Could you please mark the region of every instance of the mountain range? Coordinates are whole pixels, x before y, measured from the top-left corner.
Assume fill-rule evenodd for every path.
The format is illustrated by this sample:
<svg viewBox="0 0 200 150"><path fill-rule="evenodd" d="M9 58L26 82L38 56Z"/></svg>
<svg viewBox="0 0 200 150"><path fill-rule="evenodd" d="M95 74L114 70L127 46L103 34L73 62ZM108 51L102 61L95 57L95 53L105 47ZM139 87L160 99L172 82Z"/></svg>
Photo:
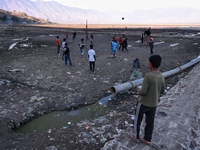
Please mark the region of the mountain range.
<svg viewBox="0 0 200 150"><path fill-rule="evenodd" d="M25 23L31 24L29 23L33 24L32 23L36 24L35 23L39 24L43 23L47 24L45 23L52 23L44 19L31 16L30 16L23 12L12 11L12 12L1 9L0 10L0 25L1 23L6 24L4 23L11 24L13 23L18 24L16 23L23 24L27 24Z"/></svg>
<svg viewBox="0 0 200 150"><path fill-rule="evenodd" d="M69 7L53 1L46 1L38 0L34 1L28 0L0 0L0 8L9 11L14 11L24 12L29 15L32 16L45 19L52 22L66 24L85 24L86 20L92 24L114 24L119 23L124 24L122 23L139 24L195 24L200 23L200 9L196 9L187 7L183 8L170 8L162 9L142 10L134 10L129 13L125 13L118 11L105 11L107 12L91 9L82 9L74 7Z"/></svg>

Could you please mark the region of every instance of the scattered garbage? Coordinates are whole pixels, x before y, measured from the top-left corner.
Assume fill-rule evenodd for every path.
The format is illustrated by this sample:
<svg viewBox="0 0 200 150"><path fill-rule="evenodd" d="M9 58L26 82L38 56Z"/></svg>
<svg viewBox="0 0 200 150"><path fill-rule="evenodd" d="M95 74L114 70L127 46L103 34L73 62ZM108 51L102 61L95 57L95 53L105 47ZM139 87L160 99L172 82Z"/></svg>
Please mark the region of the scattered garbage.
<svg viewBox="0 0 200 150"><path fill-rule="evenodd" d="M21 42L26 41L30 38L28 37L24 39L17 39L21 41L19 41L14 43L9 46L8 50L10 50L14 48L19 42Z"/></svg>
<svg viewBox="0 0 200 150"><path fill-rule="evenodd" d="M66 129L67 129L67 126L64 126L61 128Z"/></svg>
<svg viewBox="0 0 200 150"><path fill-rule="evenodd" d="M48 129L47 132L50 133L53 131L50 129Z"/></svg>
<svg viewBox="0 0 200 150"><path fill-rule="evenodd" d="M165 43L166 42L163 41L159 42L155 42L154 45L157 45Z"/></svg>
<svg viewBox="0 0 200 150"><path fill-rule="evenodd" d="M54 114L53 116L58 117L62 116L59 114Z"/></svg>
<svg viewBox="0 0 200 150"><path fill-rule="evenodd" d="M107 138L103 137L101 140L102 143L105 143L107 140Z"/></svg>
<svg viewBox="0 0 200 150"><path fill-rule="evenodd" d="M25 43L21 44L20 43L20 47L28 47L32 48L32 44L30 43L23 44Z"/></svg>
<svg viewBox="0 0 200 150"><path fill-rule="evenodd" d="M41 45L41 47L49 47L46 45Z"/></svg>
<svg viewBox="0 0 200 150"><path fill-rule="evenodd" d="M24 72L24 70L18 69L11 69L13 70L9 70L9 72Z"/></svg>
<svg viewBox="0 0 200 150"><path fill-rule="evenodd" d="M157 113L161 115L163 116L167 116L168 115L164 112L161 111Z"/></svg>
<svg viewBox="0 0 200 150"><path fill-rule="evenodd" d="M170 44L171 47L177 46L179 43L173 43L175 44Z"/></svg>
<svg viewBox="0 0 200 150"><path fill-rule="evenodd" d="M14 42L16 43L11 44L8 49L9 50L13 49L17 44L19 42Z"/></svg>

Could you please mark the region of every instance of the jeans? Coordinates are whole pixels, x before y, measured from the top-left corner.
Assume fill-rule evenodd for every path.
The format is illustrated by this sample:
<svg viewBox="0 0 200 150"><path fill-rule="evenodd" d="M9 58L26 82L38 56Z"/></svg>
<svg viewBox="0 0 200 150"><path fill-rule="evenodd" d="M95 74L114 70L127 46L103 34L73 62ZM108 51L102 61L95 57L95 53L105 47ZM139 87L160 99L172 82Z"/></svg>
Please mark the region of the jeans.
<svg viewBox="0 0 200 150"><path fill-rule="evenodd" d="M73 36L73 43L75 39L75 36Z"/></svg>
<svg viewBox="0 0 200 150"><path fill-rule="evenodd" d="M150 53L153 54L153 48L155 47L150 47Z"/></svg>
<svg viewBox="0 0 200 150"><path fill-rule="evenodd" d="M72 63L69 55L65 55L65 65L67 65L67 59L69 62L71 67L72 65Z"/></svg>
<svg viewBox="0 0 200 150"><path fill-rule="evenodd" d="M57 46L57 54L60 54L60 46Z"/></svg>
<svg viewBox="0 0 200 150"><path fill-rule="evenodd" d="M122 46L122 52L123 52L125 48L127 52L128 50L126 46Z"/></svg>
<svg viewBox="0 0 200 150"><path fill-rule="evenodd" d="M80 48L81 56L85 55L84 54L84 49Z"/></svg>
<svg viewBox="0 0 200 150"><path fill-rule="evenodd" d="M122 44L119 45L119 51L122 47Z"/></svg>
<svg viewBox="0 0 200 150"><path fill-rule="evenodd" d="M95 61L91 61L89 62L90 66L90 71L95 72Z"/></svg>

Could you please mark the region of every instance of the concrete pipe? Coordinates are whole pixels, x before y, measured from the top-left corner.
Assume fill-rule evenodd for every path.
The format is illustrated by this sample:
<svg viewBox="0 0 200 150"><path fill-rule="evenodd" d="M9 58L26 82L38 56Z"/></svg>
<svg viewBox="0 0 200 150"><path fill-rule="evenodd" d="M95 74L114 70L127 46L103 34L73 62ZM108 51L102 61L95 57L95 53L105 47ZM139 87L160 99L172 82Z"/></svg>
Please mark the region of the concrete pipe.
<svg viewBox="0 0 200 150"><path fill-rule="evenodd" d="M143 79L145 78L143 78L136 80L127 82L120 84L114 86L110 88L110 92L113 94L114 94L127 90L129 90L140 85L142 85ZM199 56L195 59L194 59L188 63L176 68L169 71L163 72L165 73L162 73L165 78L172 76L182 71L183 70L188 68L198 63L199 61L200 63L200 56Z"/></svg>

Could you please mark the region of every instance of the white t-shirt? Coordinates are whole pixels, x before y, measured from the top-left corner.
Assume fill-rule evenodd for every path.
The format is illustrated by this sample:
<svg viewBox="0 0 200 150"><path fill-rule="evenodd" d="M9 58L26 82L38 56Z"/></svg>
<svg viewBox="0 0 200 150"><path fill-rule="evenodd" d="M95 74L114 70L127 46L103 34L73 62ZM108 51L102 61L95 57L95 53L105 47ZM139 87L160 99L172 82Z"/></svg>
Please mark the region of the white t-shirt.
<svg viewBox="0 0 200 150"><path fill-rule="evenodd" d="M63 50L64 49L66 41L65 43L63 40L62 45Z"/></svg>
<svg viewBox="0 0 200 150"><path fill-rule="evenodd" d="M88 52L89 57L89 61L95 61L94 55L95 57L95 51L92 49L91 48Z"/></svg>

